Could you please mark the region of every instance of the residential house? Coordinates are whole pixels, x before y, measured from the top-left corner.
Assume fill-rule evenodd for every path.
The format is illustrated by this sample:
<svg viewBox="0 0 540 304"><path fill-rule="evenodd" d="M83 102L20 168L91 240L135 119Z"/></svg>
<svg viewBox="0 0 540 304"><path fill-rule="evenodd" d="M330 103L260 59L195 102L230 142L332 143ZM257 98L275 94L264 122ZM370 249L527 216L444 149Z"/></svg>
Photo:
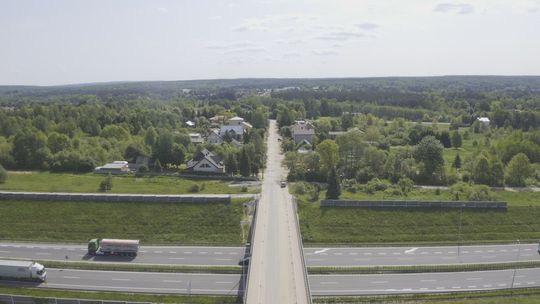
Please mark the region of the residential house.
<svg viewBox="0 0 540 304"><path fill-rule="evenodd" d="M292 138L297 145L305 140L306 140L310 143L314 142L313 141L313 138L315 134L315 129L313 125L309 122L302 120L298 120L300 121L295 121L295 123L291 128L291 134Z"/></svg>
<svg viewBox="0 0 540 304"><path fill-rule="evenodd" d="M130 169L127 161L114 161L114 162L106 164L105 165L100 167L96 167L94 170L95 173L106 174L125 174L130 172Z"/></svg>
<svg viewBox="0 0 540 304"><path fill-rule="evenodd" d="M189 133L190 139L192 144L197 145L195 144L200 144L204 143L204 139L202 135L199 133Z"/></svg>
<svg viewBox="0 0 540 304"><path fill-rule="evenodd" d="M490 119L487 117L477 117L477 120L483 125L487 127L489 127L490 123Z"/></svg>
<svg viewBox="0 0 540 304"><path fill-rule="evenodd" d="M210 133L208 134L206 138L206 142L210 144L219 144L223 143L223 140L219 133L219 129L212 129Z"/></svg>
<svg viewBox="0 0 540 304"><path fill-rule="evenodd" d="M196 154L193 159L188 162L187 165L186 171L193 172L219 173L225 173L225 167L222 158L206 149L203 150Z"/></svg>
<svg viewBox="0 0 540 304"><path fill-rule="evenodd" d="M223 138L227 136L232 139L242 142L243 141L243 137L247 130L253 128L249 123L245 122L243 118L239 117L233 117L228 120L226 124L221 127L219 131L219 135Z"/></svg>

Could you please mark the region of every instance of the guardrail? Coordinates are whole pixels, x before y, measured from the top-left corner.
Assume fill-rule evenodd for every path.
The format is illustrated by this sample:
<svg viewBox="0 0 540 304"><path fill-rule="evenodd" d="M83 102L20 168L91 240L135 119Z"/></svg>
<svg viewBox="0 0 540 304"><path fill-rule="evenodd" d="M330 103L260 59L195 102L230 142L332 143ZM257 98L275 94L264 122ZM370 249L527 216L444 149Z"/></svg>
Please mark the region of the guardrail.
<svg viewBox="0 0 540 304"><path fill-rule="evenodd" d="M134 302L124 301L102 300L79 299L71 298L63 298L41 297L37 297L16 295L4 294L0 294L0 303L17 304L29 304L33 303L38 304L44 303L65 304L150 304L153 302Z"/></svg>
<svg viewBox="0 0 540 304"><path fill-rule="evenodd" d="M464 201L387 201L376 201L342 200L322 200L319 207L357 207L380 208L450 208L461 209L459 208L468 209L484 209L507 210L507 202L481 201L476 202Z"/></svg>
<svg viewBox="0 0 540 304"><path fill-rule="evenodd" d="M296 217L295 223L297 230L298 237L300 244L300 248L301 252L300 253L304 275L305 280L304 280L307 293L307 295L308 303L312 303L311 291L310 288L308 272L305 260L302 237L299 223L299 219L297 209L298 205L295 197L292 197L293 207L295 213L295 217Z"/></svg>
<svg viewBox="0 0 540 304"><path fill-rule="evenodd" d="M182 195L155 195L133 194L110 194L88 193L58 193L36 192L8 192L2 191L0 194L0 200L26 200L49 201L68 201L72 202L77 201L117 202L139 202L162 203L220 203L231 204L231 195L218 195L206 196L202 195L198 196Z"/></svg>
<svg viewBox="0 0 540 304"><path fill-rule="evenodd" d="M250 229L249 247L249 251L248 253L250 258L249 263L247 268L247 272L245 275L244 287L243 296L243 304L247 304L247 300L249 281L250 276L249 275L251 271L252 261L253 245L253 241L255 236L257 219L258 208L260 197L255 198L255 211L254 211L252 223Z"/></svg>

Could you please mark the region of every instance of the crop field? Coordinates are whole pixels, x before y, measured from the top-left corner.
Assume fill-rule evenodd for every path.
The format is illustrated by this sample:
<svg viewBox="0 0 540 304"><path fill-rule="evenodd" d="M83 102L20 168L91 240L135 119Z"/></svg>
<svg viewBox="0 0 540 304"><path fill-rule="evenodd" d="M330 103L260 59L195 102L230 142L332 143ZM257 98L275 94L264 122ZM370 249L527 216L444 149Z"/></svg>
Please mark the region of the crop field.
<svg viewBox="0 0 540 304"><path fill-rule="evenodd" d="M495 198L500 201L507 201L509 205L508 211L480 210L464 210L460 216L460 210L436 209L417 209L411 210L395 209L339 208L319 208L319 202L308 202L306 195L299 196L299 210L302 235L305 243L321 243L325 244L348 243L352 244L389 242L394 243L422 242L433 243L457 243L460 218L461 216L461 241L466 242L499 241L536 240L540 237L540 223L538 219L540 215L540 193L499 191L494 193ZM396 196L385 196L383 192L377 192L373 194L344 192L341 198L365 200L369 199L386 200L396 199L419 200L451 200L450 191L441 190L440 195L436 195L434 190L416 189L408 197ZM320 196L325 197L322 191Z"/></svg>
<svg viewBox="0 0 540 304"><path fill-rule="evenodd" d="M140 239L142 244L200 244L239 245L242 241L242 231L240 223L244 215L243 206L244 200L235 199L230 205L218 203L190 204L158 203L140 203L118 202L111 203L99 202L50 202L28 201L0 201L0 239L7 240L24 240L62 242L84 242L91 238L117 238Z"/></svg>
<svg viewBox="0 0 540 304"><path fill-rule="evenodd" d="M193 193L192 188L197 184L200 190L196 193L207 194L230 194L241 193L243 187L229 187L227 181L211 180L195 180L184 178L166 176L152 177L118 176L113 176L113 185L110 193L165 194L184 194ZM5 184L0 184L0 190L9 191L61 192L99 192L99 184L107 176L90 173L86 174L52 173L44 172L34 172L24 173L10 172L7 180Z"/></svg>

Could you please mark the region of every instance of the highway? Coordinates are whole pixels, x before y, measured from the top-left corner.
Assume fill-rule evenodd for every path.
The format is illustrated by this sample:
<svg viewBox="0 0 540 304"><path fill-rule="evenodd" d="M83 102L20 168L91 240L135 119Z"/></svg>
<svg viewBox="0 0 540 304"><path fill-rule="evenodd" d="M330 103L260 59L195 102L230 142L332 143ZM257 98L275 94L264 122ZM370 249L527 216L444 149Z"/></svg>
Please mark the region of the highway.
<svg viewBox="0 0 540 304"><path fill-rule="evenodd" d="M208 294L237 295L242 276L238 275L208 274L189 274L138 272L106 271L72 270L47 269L48 276L47 283L41 283L0 281L1 285L18 286L34 286L42 288L74 289L87 290L137 292L153 293ZM514 270L497 270L491 271L435 273L364 275L310 275L309 278L312 294L317 296L328 295L365 295L411 293L455 292L460 291L503 289L511 288ZM514 288L540 287L540 268L518 269L515 273Z"/></svg>
<svg viewBox="0 0 540 304"><path fill-rule="evenodd" d="M0 257L7 258L14 258L36 260L49 260L66 261L65 257L68 256L68 261L73 262L84 262L121 263L158 264L167 265L197 265L230 266L237 265L240 260L244 255L245 248L239 247L196 247L174 246L141 246L138 256L134 258L130 257L119 257L109 256L105 257L95 256L87 256L87 251L86 244L77 245L55 244L25 243L0 243Z"/></svg>
<svg viewBox="0 0 540 304"><path fill-rule="evenodd" d="M47 269L47 283L0 281L2 285L19 286L33 286L43 288L68 289L88 290L156 293L203 294L237 295L242 275L212 274L191 274L169 273L137 272L76 270Z"/></svg>
<svg viewBox="0 0 540 304"><path fill-rule="evenodd" d="M393 266L416 265L425 265L468 264L495 263L515 262L519 251L519 261L540 261L540 255L537 251L538 244L512 244L510 245L495 245L461 246L423 247L391 247L325 248L304 248L307 266L340 266L344 267L353 266Z"/></svg>
<svg viewBox="0 0 540 304"><path fill-rule="evenodd" d="M460 272L440 273L396 274L372 275L310 275L309 279L311 286L312 294L317 296L328 295L365 295L386 294L451 292L481 290L504 289L511 288L514 270L499 270L495 271ZM540 268L531 268L529 269L518 269L515 274L514 288L532 287L540 286Z"/></svg>
<svg viewBox="0 0 540 304"><path fill-rule="evenodd" d="M267 165L262 186L262 193L257 208L255 233L252 243L252 251L247 292L247 303L253 304L260 303L309 303L309 298L305 276L305 268L302 261L302 251L297 222L297 217L292 202L292 198L287 189L280 187L280 181L285 179L286 173L282 166L283 157L280 152L280 146L278 140L276 121L272 119L270 123L268 141Z"/></svg>

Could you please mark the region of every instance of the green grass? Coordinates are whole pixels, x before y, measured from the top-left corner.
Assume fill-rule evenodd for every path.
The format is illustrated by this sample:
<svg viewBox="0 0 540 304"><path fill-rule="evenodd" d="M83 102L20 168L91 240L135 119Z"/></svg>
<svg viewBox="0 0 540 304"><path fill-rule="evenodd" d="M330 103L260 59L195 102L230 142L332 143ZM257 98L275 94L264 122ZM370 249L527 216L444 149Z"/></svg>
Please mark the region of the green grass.
<svg viewBox="0 0 540 304"><path fill-rule="evenodd" d="M239 245L243 243L240 223L244 216L243 204L246 200L235 199L231 204L212 203L192 204L164 203L140 203L118 202L111 203L99 202L52 202L30 201L0 201L0 239L9 240L24 240L61 242L84 242L92 238L116 238L139 239L142 244L204 244Z"/></svg>
<svg viewBox="0 0 540 304"><path fill-rule="evenodd" d="M528 288L526 289L502 290L492 291L472 292L433 294L402 295L390 296L345 297L322 297L314 298L313 303L341 303L409 303L422 304L426 303L449 304L505 304L509 303L516 304L535 304L540 303L540 288Z"/></svg>
<svg viewBox="0 0 540 304"><path fill-rule="evenodd" d="M204 304L223 304L242 303L240 298L233 296L216 296L194 295L190 296L186 295L161 295L143 294L131 293L109 292L92 292L78 291L56 290L52 290L33 288L22 288L6 287L0 286L0 294L22 295L29 296L40 299L47 298L74 298L100 300L132 301L141 302L164 303L181 303Z"/></svg>
<svg viewBox="0 0 540 304"><path fill-rule="evenodd" d="M461 133L462 137L466 130L468 130L470 136L468 140L462 139L462 145L459 149L451 148L445 148L443 152L443 157L445 161L445 167L451 168L453 162L456 155L459 154L463 165L464 160L469 157L473 157L477 150L477 148L473 146L473 142L476 140L480 146L482 144L485 137L483 134L478 133L474 133L469 130L469 128L460 128L459 131Z"/></svg>
<svg viewBox="0 0 540 304"><path fill-rule="evenodd" d="M460 210L438 209L382 209L330 207L320 208L318 202L312 203L302 199L299 202L299 213L302 236L305 244L334 244L345 243L349 244L402 243L457 243ZM463 210L462 217L461 240L465 243L477 243L486 241L495 242L511 242L517 240L537 240L540 236L540 204L533 202L529 196L531 207L525 203L513 202L507 211L483 210ZM432 197L419 195L408 198L434 199ZM354 196L359 199L380 198L375 197ZM505 194L510 198L512 194ZM440 199L445 199L442 194Z"/></svg>
<svg viewBox="0 0 540 304"><path fill-rule="evenodd" d="M194 180L185 178L165 176L151 177L138 177L131 175L129 176L113 176L113 186L110 193L129 193L152 194L189 194L189 188L196 184L200 186L204 185L204 189L199 192L201 194L232 194L241 193L241 187L229 187L227 181L209 180ZM84 174L53 173L45 172L31 172L27 173L15 172L10 172L6 183L0 185L0 190L9 191L63 192L99 192L99 184L107 176L92 173Z"/></svg>

